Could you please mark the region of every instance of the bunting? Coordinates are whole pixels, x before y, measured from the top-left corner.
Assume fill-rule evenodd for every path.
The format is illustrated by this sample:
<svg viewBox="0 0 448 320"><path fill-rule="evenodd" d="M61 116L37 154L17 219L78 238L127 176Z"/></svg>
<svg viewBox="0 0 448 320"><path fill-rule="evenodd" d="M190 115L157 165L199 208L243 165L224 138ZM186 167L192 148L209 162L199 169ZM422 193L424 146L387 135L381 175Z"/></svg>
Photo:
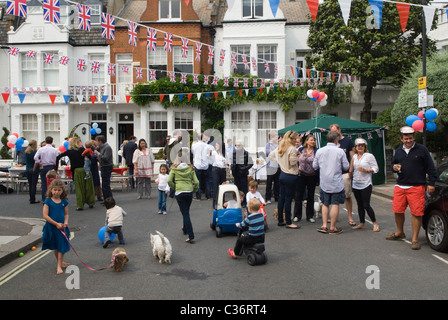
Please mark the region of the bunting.
<svg viewBox="0 0 448 320"><path fill-rule="evenodd" d="M44 0L43 3L43 20L55 23L60 23L60 7L59 0Z"/></svg>
<svg viewBox="0 0 448 320"><path fill-rule="evenodd" d="M156 30L152 28L148 28L147 31L147 50L154 51L156 50L157 42L157 32Z"/></svg>
<svg viewBox="0 0 448 320"><path fill-rule="evenodd" d="M90 31L91 25L90 9L91 8L86 5L79 4L77 5L78 9L78 29L84 30L86 31Z"/></svg>
<svg viewBox="0 0 448 320"><path fill-rule="evenodd" d="M410 9L410 5L405 3L396 3L396 6L398 11L402 32L405 32L406 27L409 15Z"/></svg>
<svg viewBox="0 0 448 320"><path fill-rule="evenodd" d="M115 20L114 16L106 13L102 13L101 16L102 22L101 20L102 32L102 37L107 39L114 40L115 40Z"/></svg>

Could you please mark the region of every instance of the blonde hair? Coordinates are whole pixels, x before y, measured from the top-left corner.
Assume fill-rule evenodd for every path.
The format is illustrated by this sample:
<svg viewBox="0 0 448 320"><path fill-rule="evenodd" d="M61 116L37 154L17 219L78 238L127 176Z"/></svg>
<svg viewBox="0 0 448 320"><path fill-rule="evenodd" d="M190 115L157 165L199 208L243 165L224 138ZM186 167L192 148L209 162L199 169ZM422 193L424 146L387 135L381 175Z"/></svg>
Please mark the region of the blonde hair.
<svg viewBox="0 0 448 320"><path fill-rule="evenodd" d="M25 152L25 153L29 154L36 150L37 150L37 141L35 140L31 140L30 139L29 144Z"/></svg>
<svg viewBox="0 0 448 320"><path fill-rule="evenodd" d="M78 150L80 148L81 144L81 140L77 137L74 137L70 140L69 145L69 149Z"/></svg>
<svg viewBox="0 0 448 320"><path fill-rule="evenodd" d="M261 203L257 198L253 198L251 199L250 199L247 205L248 207L248 211L251 213L255 213L259 211L260 209Z"/></svg>
<svg viewBox="0 0 448 320"><path fill-rule="evenodd" d="M289 147L294 145L296 140L298 136L298 133L293 131L287 131L281 140L278 147L278 151L279 155L283 155L288 149Z"/></svg>

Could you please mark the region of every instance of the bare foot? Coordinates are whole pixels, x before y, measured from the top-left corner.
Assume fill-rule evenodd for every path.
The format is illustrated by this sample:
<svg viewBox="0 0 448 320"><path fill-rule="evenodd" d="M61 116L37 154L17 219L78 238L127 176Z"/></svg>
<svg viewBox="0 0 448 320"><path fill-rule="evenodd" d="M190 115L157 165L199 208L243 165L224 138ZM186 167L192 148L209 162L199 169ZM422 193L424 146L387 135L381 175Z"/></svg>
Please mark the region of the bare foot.
<svg viewBox="0 0 448 320"><path fill-rule="evenodd" d="M64 271L60 268L57 268L57 275L64 273L62 272Z"/></svg>
<svg viewBox="0 0 448 320"><path fill-rule="evenodd" d="M62 262L62 268L66 268L71 264L68 263Z"/></svg>

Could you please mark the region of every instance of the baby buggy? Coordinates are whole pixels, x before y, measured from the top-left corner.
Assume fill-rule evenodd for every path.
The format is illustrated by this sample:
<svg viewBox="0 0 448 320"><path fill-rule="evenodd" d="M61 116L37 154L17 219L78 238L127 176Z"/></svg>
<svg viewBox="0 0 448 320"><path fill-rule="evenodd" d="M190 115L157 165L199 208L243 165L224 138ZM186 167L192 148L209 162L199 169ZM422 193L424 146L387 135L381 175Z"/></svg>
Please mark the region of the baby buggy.
<svg viewBox="0 0 448 320"><path fill-rule="evenodd" d="M211 229L216 231L216 237L221 237L223 233L238 233L238 228L235 223L241 223L243 219L243 214L241 206L241 201L238 188L234 184L228 183L222 183L219 187L217 202L217 207L213 212L213 216L212 221L210 225ZM232 195L233 202L233 206L228 208L224 207L225 200L225 196L230 195L228 194Z"/></svg>

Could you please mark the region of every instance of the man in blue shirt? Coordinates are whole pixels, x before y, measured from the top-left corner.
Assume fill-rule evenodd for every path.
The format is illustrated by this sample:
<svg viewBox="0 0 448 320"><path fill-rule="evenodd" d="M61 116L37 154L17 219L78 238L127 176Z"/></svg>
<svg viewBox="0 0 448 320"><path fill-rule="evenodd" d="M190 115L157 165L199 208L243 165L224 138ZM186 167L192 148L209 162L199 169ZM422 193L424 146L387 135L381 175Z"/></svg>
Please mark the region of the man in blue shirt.
<svg viewBox="0 0 448 320"><path fill-rule="evenodd" d="M339 204L343 204L345 201L345 195L344 184L341 172L349 170L349 164L345 152L337 146L338 141L340 136L338 132L330 131L327 136L327 145L316 152L314 161L313 162L313 168L316 170L320 170L320 199L322 202L322 225L317 231L324 233L337 234L342 232L342 229L338 228L335 226L339 213ZM330 229L327 228L327 222L329 212L331 221ZM329 208L332 204L331 213Z"/></svg>

